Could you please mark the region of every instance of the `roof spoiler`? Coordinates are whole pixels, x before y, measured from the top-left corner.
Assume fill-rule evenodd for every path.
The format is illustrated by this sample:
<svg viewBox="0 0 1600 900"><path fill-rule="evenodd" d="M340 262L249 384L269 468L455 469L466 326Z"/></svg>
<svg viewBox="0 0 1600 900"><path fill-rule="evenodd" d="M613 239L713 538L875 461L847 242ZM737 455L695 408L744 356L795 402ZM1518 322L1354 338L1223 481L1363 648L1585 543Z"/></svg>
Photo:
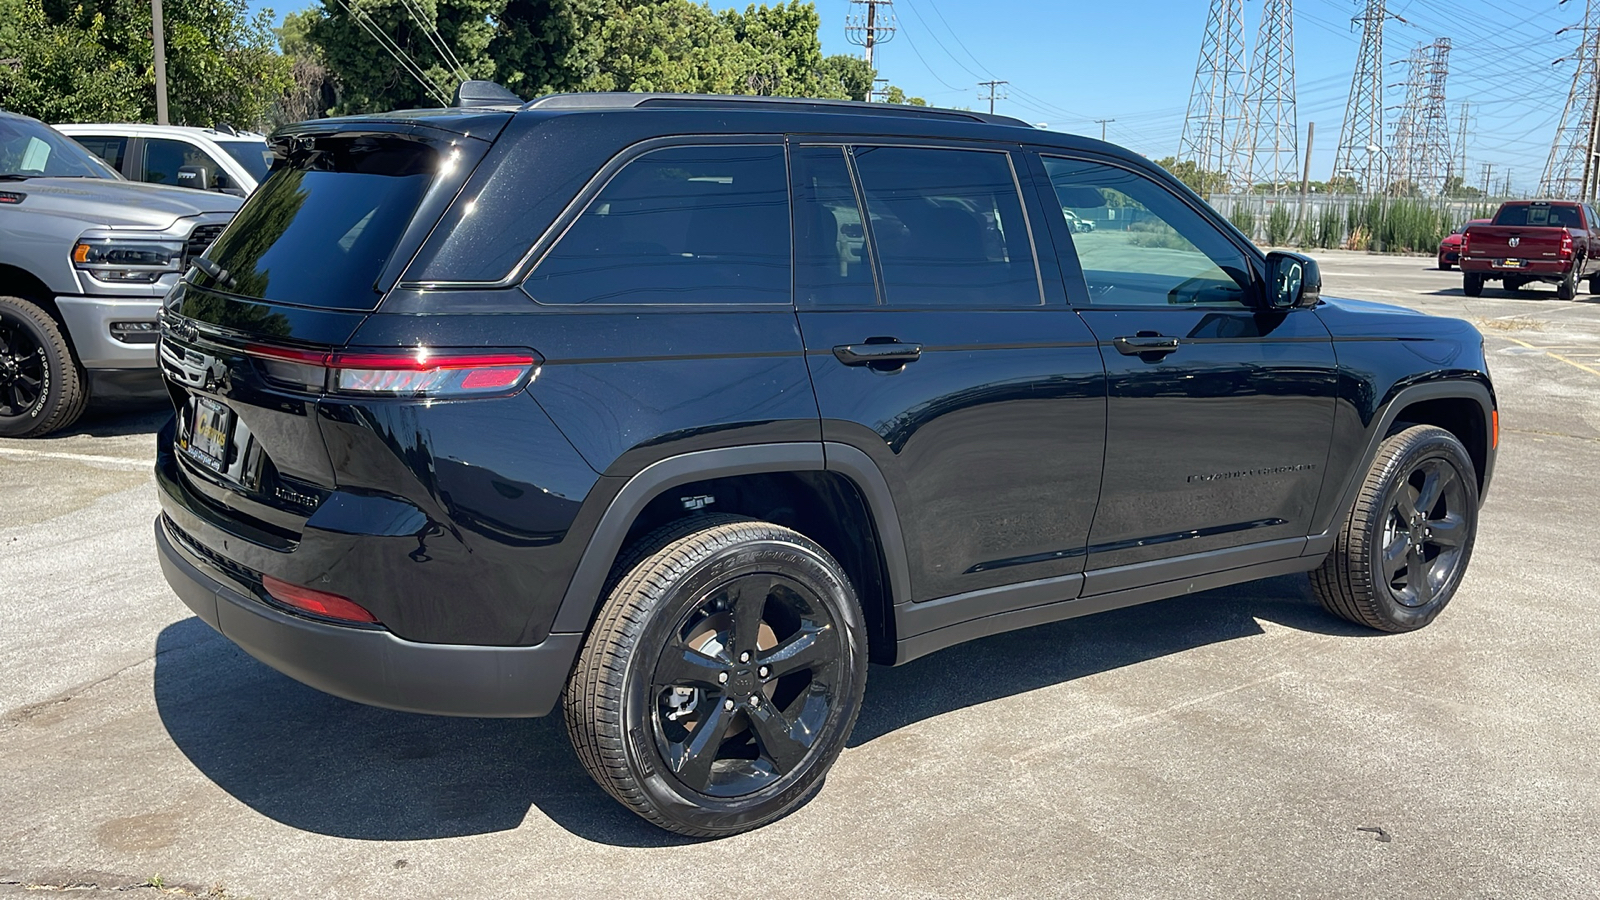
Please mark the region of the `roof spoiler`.
<svg viewBox="0 0 1600 900"><path fill-rule="evenodd" d="M461 83L455 92L451 106L461 108L504 106L508 105L519 106L523 103L522 99L508 89L494 82L479 80L468 80Z"/></svg>

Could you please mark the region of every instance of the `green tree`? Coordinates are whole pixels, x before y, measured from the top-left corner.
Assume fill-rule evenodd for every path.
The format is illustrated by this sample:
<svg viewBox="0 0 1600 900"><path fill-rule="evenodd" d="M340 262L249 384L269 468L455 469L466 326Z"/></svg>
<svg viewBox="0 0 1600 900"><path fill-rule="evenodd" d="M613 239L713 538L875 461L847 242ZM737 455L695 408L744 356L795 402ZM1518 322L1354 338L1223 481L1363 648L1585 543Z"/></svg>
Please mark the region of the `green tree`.
<svg viewBox="0 0 1600 900"><path fill-rule="evenodd" d="M529 98L542 94L576 90L596 69L600 54L600 25L610 6L605 0L507 0L489 47L489 55L495 62L495 80L512 91Z"/></svg>
<svg viewBox="0 0 1600 900"><path fill-rule="evenodd" d="M886 101L891 104L918 106L927 106L926 99L918 97L907 97L903 89L897 86L891 85L885 92Z"/></svg>
<svg viewBox="0 0 1600 900"><path fill-rule="evenodd" d="M863 59L843 54L835 54L822 59L819 69L819 92L816 96L864 101L873 87L875 72Z"/></svg>
<svg viewBox="0 0 1600 900"><path fill-rule="evenodd" d="M90 17L85 27L50 22L39 0L0 0L0 108L54 123L77 121L115 121L141 118L144 111L139 99L143 85L142 73L127 60L111 55L103 44L106 26L103 16Z"/></svg>
<svg viewBox="0 0 1600 900"><path fill-rule="evenodd" d="M1172 157L1167 157L1158 161L1158 165L1162 166L1192 190L1203 196L1226 191L1226 178L1223 173L1205 170L1194 160L1179 161Z"/></svg>
<svg viewBox="0 0 1600 900"><path fill-rule="evenodd" d="M340 87L340 101L331 112L339 114L446 105L461 80L495 78L497 68L488 51L497 29L495 21L505 10L506 0L326 0L307 28L307 38L320 49ZM391 41L400 58L386 45Z"/></svg>
<svg viewBox="0 0 1600 900"><path fill-rule="evenodd" d="M737 93L769 96L812 97L842 96L838 91L827 91L820 78L823 61L819 36L820 19L813 3L792 0L772 6L749 6L743 14L728 9L719 16L739 49L741 85Z"/></svg>

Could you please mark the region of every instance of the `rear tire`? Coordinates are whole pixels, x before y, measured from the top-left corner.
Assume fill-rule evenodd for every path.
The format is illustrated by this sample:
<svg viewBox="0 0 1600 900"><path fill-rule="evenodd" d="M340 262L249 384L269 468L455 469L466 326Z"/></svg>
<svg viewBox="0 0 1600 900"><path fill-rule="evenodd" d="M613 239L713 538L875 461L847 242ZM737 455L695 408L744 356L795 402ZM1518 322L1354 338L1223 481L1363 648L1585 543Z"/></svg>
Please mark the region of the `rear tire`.
<svg viewBox="0 0 1600 900"><path fill-rule="evenodd" d="M1587 281L1587 292L1592 295L1600 294L1600 273L1590 275Z"/></svg>
<svg viewBox="0 0 1600 900"><path fill-rule="evenodd" d="M1463 279L1463 290L1466 296L1471 297L1481 297L1484 285L1484 276L1475 274L1464 274Z"/></svg>
<svg viewBox="0 0 1600 900"><path fill-rule="evenodd" d="M0 437L24 438L41 436L69 426L80 417L88 401L87 378L56 321L36 304L18 297L0 296Z"/></svg>
<svg viewBox="0 0 1600 900"><path fill-rule="evenodd" d="M695 837L720 837L754 829L791 813L814 797L849 736L860 707L866 679L866 632L855 593L841 568L823 548L797 532L772 524L727 515L684 519L649 536L619 568L620 575L588 637L565 694L564 713L568 734L585 769L612 797L660 828Z"/></svg>
<svg viewBox="0 0 1600 900"><path fill-rule="evenodd" d="M1311 576L1312 589L1327 610L1341 618L1385 632L1408 632L1428 625L1451 600L1468 565L1475 538L1478 506L1477 481L1472 461L1454 434L1433 426L1414 426L1384 440L1331 554Z"/></svg>
<svg viewBox="0 0 1600 900"><path fill-rule="evenodd" d="M1575 265L1557 286L1557 295L1559 300L1570 301L1575 299L1577 291L1577 271L1579 266Z"/></svg>

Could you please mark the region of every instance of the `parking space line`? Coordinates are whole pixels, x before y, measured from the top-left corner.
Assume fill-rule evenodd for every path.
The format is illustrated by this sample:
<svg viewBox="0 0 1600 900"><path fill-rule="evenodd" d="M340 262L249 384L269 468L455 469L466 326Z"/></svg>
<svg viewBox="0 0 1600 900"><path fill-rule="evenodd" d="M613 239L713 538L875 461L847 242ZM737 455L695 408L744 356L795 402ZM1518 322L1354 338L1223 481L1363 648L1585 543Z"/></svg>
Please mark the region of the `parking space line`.
<svg viewBox="0 0 1600 900"><path fill-rule="evenodd" d="M1600 378L1600 370L1544 349L1535 345L1510 336L1500 335L1506 339L1513 342L1525 348L1539 350L1549 357L1565 363Z"/></svg>
<svg viewBox="0 0 1600 900"><path fill-rule="evenodd" d="M141 469L153 467L154 459L135 459L98 455L4 447L0 447L0 456L8 456L30 458L64 459L91 464L111 465Z"/></svg>

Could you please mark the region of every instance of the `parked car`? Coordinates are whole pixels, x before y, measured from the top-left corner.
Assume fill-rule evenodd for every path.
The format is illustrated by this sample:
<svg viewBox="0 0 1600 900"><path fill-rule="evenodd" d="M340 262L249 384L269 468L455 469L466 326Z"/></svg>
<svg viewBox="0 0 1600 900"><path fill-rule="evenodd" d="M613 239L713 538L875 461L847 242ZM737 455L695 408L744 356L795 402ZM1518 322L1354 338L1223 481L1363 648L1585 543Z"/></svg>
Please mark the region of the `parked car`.
<svg viewBox="0 0 1600 900"><path fill-rule="evenodd" d="M1094 221L1070 209L1063 207L1062 213L1066 220L1071 231L1078 233L1094 231L1095 225Z"/></svg>
<svg viewBox="0 0 1600 900"><path fill-rule="evenodd" d="M130 180L221 192L243 197L250 195L266 177L272 160L264 135L223 125L207 128L126 123L110 124L61 124L56 129L73 138Z"/></svg>
<svg viewBox="0 0 1600 900"><path fill-rule="evenodd" d="M1313 590L1332 613L1384 632L1420 629L1445 609L1466 569L1497 446L1497 408L1479 334L1468 323L1377 304L1323 299L1317 263L1296 253L1264 253L1161 167L1129 152L976 112L828 101L602 93L519 100L491 86L464 86L465 106L299 123L273 136L281 164L174 293L163 317L161 356L178 416L158 438L156 542L167 581L196 614L258 659L314 687L355 701L423 713L539 717L561 702L578 758L602 788L651 823L692 836L730 835L782 817L814 796L852 731L870 662L898 665L973 638L1265 577L1311 571ZM1060 210L1104 207L1109 198L1165 231L1149 243L1115 232L1074 233Z"/></svg>
<svg viewBox="0 0 1600 900"><path fill-rule="evenodd" d="M79 145L37 120L0 111L0 437L33 437L64 428L77 419L91 396L164 395L156 364L157 318L161 297L177 282L182 269L222 231L241 201L234 197L128 182Z"/></svg>
<svg viewBox="0 0 1600 900"><path fill-rule="evenodd" d="M1590 205L1573 202L1542 200L1504 202L1490 224L1471 224L1463 234L1460 259L1464 293L1471 298L1481 295L1485 282L1499 280L1507 291L1516 291L1530 282L1556 283L1558 298L1565 300L1575 299L1578 282L1588 278L1589 293L1600 293L1600 218Z"/></svg>
<svg viewBox="0 0 1600 900"><path fill-rule="evenodd" d="M1452 230L1451 234L1445 237L1441 242L1438 253L1438 269L1448 271L1459 261L1463 233L1468 226L1491 223L1493 219L1474 219Z"/></svg>

